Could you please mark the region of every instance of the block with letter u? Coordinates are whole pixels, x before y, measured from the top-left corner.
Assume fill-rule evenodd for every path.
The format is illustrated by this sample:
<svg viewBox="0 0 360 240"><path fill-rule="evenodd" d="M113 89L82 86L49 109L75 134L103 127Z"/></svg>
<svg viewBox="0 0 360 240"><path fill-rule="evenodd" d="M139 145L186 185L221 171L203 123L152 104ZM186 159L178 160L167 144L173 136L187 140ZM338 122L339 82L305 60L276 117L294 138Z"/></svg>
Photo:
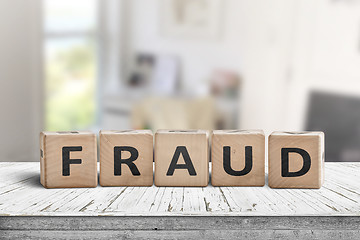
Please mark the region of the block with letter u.
<svg viewBox="0 0 360 240"><path fill-rule="evenodd" d="M215 130L212 135L211 154L212 167L211 178L211 182L213 186L264 186L265 182L265 136L263 130Z"/></svg>

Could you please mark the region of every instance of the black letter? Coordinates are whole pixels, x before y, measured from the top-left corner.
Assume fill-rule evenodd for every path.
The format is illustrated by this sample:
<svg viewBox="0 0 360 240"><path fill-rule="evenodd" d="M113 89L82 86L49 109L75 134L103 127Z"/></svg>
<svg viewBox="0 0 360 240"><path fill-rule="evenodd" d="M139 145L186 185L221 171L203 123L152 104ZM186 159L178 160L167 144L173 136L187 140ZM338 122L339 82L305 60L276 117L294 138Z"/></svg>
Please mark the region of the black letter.
<svg viewBox="0 0 360 240"><path fill-rule="evenodd" d="M138 158L138 151L134 147L122 146L120 147L114 147L114 175L117 176L121 176L121 164L123 163L127 164L131 171L134 176L139 176L140 174L139 170L133 162L134 161ZM127 159L122 159L121 156L121 151L126 151L130 152L131 156Z"/></svg>
<svg viewBox="0 0 360 240"><path fill-rule="evenodd" d="M305 174L309 171L311 164L311 160L310 156L307 151L304 150L299 148L283 148L281 149L282 169L281 167L282 173L282 177L294 177L301 176ZM303 159L303 168L296 172L289 172L289 153L292 152L297 153L301 155Z"/></svg>
<svg viewBox="0 0 360 240"><path fill-rule="evenodd" d="M172 176L174 172L175 168L178 169L187 169L189 173L191 176L195 176L197 175L191 160L188 152L185 146L178 146L175 152L168 170L166 175L168 176ZM185 164L177 164L177 162L180 156L180 152L183 156L183 157Z"/></svg>
<svg viewBox="0 0 360 240"><path fill-rule="evenodd" d="M72 147L63 147L62 150L63 168L62 175L65 176L70 176L70 164L81 164L83 160L79 159L70 159L70 151L82 151L82 146L74 146Z"/></svg>
<svg viewBox="0 0 360 240"><path fill-rule="evenodd" d="M247 174L251 171L252 167L252 146L246 146L245 149L245 165L244 169L240 171L236 171L231 168L230 158L231 152L230 146L224 146L223 149L223 165L225 172L229 174L229 175L238 176L242 176Z"/></svg>

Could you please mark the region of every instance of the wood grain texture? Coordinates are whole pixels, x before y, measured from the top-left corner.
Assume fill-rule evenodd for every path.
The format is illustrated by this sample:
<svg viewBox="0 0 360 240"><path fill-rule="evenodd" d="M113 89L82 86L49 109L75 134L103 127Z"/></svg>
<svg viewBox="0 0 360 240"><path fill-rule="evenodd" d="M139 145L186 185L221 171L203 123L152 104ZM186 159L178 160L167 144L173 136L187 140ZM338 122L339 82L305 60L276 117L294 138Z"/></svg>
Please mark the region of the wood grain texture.
<svg viewBox="0 0 360 240"><path fill-rule="evenodd" d="M322 189L272 189L267 186L261 187L214 187L210 185L206 187L109 187L58 189L44 189L40 183L39 163L0 163L0 216L162 216L257 216L317 216L329 217L334 216L360 216L360 185L357 181L360 177L360 163L325 163L326 177Z"/></svg>
<svg viewBox="0 0 360 240"><path fill-rule="evenodd" d="M209 182L209 156L208 139L209 133L204 130L158 130L155 135L155 186L207 186ZM175 169L172 175L167 175L168 170L178 146L184 146L189 156L197 175L190 175L188 169ZM180 165L185 163L183 154L180 154L177 163Z"/></svg>
<svg viewBox="0 0 360 240"><path fill-rule="evenodd" d="M211 182L213 186L264 186L265 182L265 139L264 132L260 130L214 130L212 136L211 152L212 168ZM241 176L237 176L231 175L224 170L224 159L223 155L224 151L224 146L230 146L230 167L235 171L241 171L245 169L245 148L250 146L252 155L250 172Z"/></svg>
<svg viewBox="0 0 360 240"><path fill-rule="evenodd" d="M40 135L40 157L41 173L40 173L42 185L46 188L61 188L84 187L97 187L97 150L96 137L94 133L83 131L78 132L42 132ZM63 176L63 147L75 147L81 147L81 151L69 151L69 159L81 159L81 164L70 164L69 176Z"/></svg>
<svg viewBox="0 0 360 240"><path fill-rule="evenodd" d="M99 136L100 134L100 185L105 186L153 186L153 133L149 130L137 130L115 131L105 131L101 130ZM114 176L114 147L118 147L120 146L132 147L136 149L138 154L137 159L133 161L140 175L134 175L127 164L121 164L121 175ZM130 152L126 151L122 151L121 159L128 159L130 156Z"/></svg>
<svg viewBox="0 0 360 240"><path fill-rule="evenodd" d="M318 188L322 186L324 179L324 132L274 132L269 137L268 157L269 161L269 186L272 188ZM297 148L305 150L309 155L311 164L308 170L305 174L298 176L282 176L282 152L284 148ZM288 155L289 168L288 166L289 172L296 172L302 169L305 163L303 156L295 152L290 152Z"/></svg>

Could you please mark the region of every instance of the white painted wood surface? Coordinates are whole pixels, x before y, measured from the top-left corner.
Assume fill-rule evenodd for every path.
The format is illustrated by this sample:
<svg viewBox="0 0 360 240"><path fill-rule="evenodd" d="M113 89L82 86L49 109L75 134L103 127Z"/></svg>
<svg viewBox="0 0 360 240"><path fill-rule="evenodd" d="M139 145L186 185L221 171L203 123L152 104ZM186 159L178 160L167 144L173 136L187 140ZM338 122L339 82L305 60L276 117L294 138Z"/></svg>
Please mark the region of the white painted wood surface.
<svg viewBox="0 0 360 240"><path fill-rule="evenodd" d="M13 163L0 163L0 216L360 216L360 163L326 163L324 186L320 190L308 189L272 189L267 186L261 187L214 187L210 185L204 188L198 187L108 187L65 189L46 189L41 186L39 180L39 163Z"/></svg>

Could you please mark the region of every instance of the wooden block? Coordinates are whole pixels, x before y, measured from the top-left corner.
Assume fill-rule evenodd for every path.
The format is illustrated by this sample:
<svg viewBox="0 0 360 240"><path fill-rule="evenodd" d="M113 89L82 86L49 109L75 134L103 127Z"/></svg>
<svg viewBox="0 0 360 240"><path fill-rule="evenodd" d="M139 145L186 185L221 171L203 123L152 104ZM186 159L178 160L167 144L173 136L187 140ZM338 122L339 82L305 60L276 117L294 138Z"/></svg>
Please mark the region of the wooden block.
<svg viewBox="0 0 360 240"><path fill-rule="evenodd" d="M319 188L322 186L324 177L324 132L274 132L269 137L269 186L272 188Z"/></svg>
<svg viewBox="0 0 360 240"><path fill-rule="evenodd" d="M215 130L212 135L211 154L212 167L211 178L211 182L213 186L264 186L265 182L265 136L263 130Z"/></svg>
<svg viewBox="0 0 360 240"><path fill-rule="evenodd" d="M100 186L153 186L153 133L149 130L134 130L112 131L101 131L100 132Z"/></svg>
<svg viewBox="0 0 360 240"><path fill-rule="evenodd" d="M155 135L155 186L207 186L209 181L208 137L208 132L204 130L158 130Z"/></svg>
<svg viewBox="0 0 360 240"><path fill-rule="evenodd" d="M41 170L40 179L42 185L46 188L64 188L87 187L97 187L97 150L96 137L94 133L82 131L81 132L73 131L69 132L40 132L40 166Z"/></svg>

